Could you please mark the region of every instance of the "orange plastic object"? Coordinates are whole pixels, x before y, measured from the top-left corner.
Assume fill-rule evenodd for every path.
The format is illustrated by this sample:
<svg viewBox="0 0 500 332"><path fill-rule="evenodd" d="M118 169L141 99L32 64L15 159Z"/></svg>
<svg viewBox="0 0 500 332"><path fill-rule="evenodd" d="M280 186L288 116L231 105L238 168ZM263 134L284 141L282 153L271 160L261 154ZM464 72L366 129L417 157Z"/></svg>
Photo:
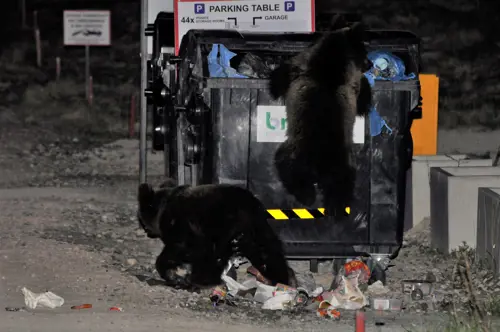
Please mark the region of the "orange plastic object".
<svg viewBox="0 0 500 332"><path fill-rule="evenodd" d="M92 304L81 304L83 305L72 306L71 309L87 309L92 308Z"/></svg>
<svg viewBox="0 0 500 332"><path fill-rule="evenodd" d="M413 155L436 155L437 151L438 119L439 82L439 78L433 74L420 74L419 77L421 86L422 106L422 119L417 119L413 121L411 131L413 139Z"/></svg>
<svg viewBox="0 0 500 332"><path fill-rule="evenodd" d="M112 307L108 310L113 311L117 311L122 312L123 310L122 308L118 307Z"/></svg>
<svg viewBox="0 0 500 332"><path fill-rule="evenodd" d="M366 264L359 260L353 260L344 264L344 266L345 276L349 276L353 273L359 273L358 275L359 277L358 282L361 284L367 283L369 280L371 275L371 271L370 270Z"/></svg>
<svg viewBox="0 0 500 332"><path fill-rule="evenodd" d="M355 325L355 331L358 332L365 332L365 313L362 311L358 311L356 312Z"/></svg>
<svg viewBox="0 0 500 332"><path fill-rule="evenodd" d="M335 320L340 319L341 314L340 313L338 310L327 308L328 309L320 308L318 309L317 310L317 316L321 318L323 318L327 317L335 319Z"/></svg>

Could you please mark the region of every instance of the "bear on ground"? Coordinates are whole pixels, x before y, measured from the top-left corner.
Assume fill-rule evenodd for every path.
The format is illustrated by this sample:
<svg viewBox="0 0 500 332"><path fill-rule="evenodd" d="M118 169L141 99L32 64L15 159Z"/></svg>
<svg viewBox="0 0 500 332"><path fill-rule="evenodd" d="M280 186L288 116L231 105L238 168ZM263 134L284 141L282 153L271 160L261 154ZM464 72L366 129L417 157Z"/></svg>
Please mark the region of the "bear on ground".
<svg viewBox="0 0 500 332"><path fill-rule="evenodd" d="M372 100L370 84L364 74L371 66L364 43L365 27L360 23L356 23L349 27L341 17L336 17L329 31L324 33L311 47L283 63L270 76L270 94L276 99L283 97L286 105L287 123L287 139L280 145L275 154L275 165L280 179L285 189L303 205L310 206L316 201L316 183L323 196L323 203L327 214L340 218L345 216L345 208L351 205L354 195L355 177L356 169L352 150L353 144L353 128L356 116L366 116L369 112Z"/></svg>
<svg viewBox="0 0 500 332"><path fill-rule="evenodd" d="M246 257L272 284L281 283L296 286L295 273L288 266L283 252L282 243L267 221L267 213L261 202L249 191L241 187L226 185L177 186L173 181L166 182L156 191L148 184L141 184L138 189L138 220L148 237L161 239L165 246L156 261L156 270L169 286L187 288L211 286L221 284L221 275L229 260L234 257ZM179 266L189 266L190 270L184 278L177 275L176 271Z"/></svg>

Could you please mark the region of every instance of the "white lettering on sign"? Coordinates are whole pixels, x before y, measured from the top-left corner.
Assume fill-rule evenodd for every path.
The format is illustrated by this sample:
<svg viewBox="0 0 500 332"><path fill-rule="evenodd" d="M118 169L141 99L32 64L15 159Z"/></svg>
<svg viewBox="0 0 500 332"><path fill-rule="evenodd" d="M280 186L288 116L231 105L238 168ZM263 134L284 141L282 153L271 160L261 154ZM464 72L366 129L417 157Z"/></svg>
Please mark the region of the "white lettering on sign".
<svg viewBox="0 0 500 332"><path fill-rule="evenodd" d="M274 32L278 33L295 32L314 32L314 0L272 0L268 1L256 0L238 0L228 1L206 0L174 0L176 20L176 54L183 36L191 29L211 30L226 29L235 29L240 31L259 32Z"/></svg>
<svg viewBox="0 0 500 332"><path fill-rule="evenodd" d="M64 45L69 46L83 46L87 45L92 46L107 46L111 45L111 14L109 10L64 10L63 14L64 30Z"/></svg>
<svg viewBox="0 0 500 332"><path fill-rule="evenodd" d="M256 142L265 142L280 143L286 141L286 130L287 126L286 111L286 106L281 106L259 105L258 104L256 114L256 131L257 133ZM353 142L356 144L364 144L365 140L365 117L356 117L353 132Z"/></svg>

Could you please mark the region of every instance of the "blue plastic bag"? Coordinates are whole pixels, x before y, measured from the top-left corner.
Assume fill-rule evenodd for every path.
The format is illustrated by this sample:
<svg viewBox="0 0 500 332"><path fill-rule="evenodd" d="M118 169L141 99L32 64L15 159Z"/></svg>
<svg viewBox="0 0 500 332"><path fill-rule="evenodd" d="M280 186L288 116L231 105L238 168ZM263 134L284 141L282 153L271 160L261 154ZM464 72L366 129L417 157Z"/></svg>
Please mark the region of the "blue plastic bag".
<svg viewBox="0 0 500 332"><path fill-rule="evenodd" d="M377 136L381 134L384 128L386 128L390 135L392 133L392 129L388 126L386 122L380 115L374 106L372 106L370 112L369 111L370 130L370 134L372 137ZM375 79L373 75L371 75L368 71L364 74L372 88L375 84Z"/></svg>
<svg viewBox="0 0 500 332"><path fill-rule="evenodd" d="M230 65L230 61L236 54L227 49L224 45L220 44L213 44L212 49L208 56L208 64L210 77L220 77L239 78L246 78L248 77L239 73L234 69Z"/></svg>
<svg viewBox="0 0 500 332"><path fill-rule="evenodd" d="M367 79L371 87L372 87L372 89L375 84L375 77L372 75L371 75L369 71L367 72L365 72L364 75Z"/></svg>
<svg viewBox="0 0 500 332"><path fill-rule="evenodd" d="M208 65L209 73L210 77L226 77L224 71L222 67L219 63L218 57L219 49L219 45L217 44L213 44L212 49L208 56Z"/></svg>
<svg viewBox="0 0 500 332"><path fill-rule="evenodd" d="M378 112L375 107L372 107L369 113L370 127L370 134L372 137L377 136L381 134L384 128L388 131L389 134L392 134L392 129L387 125L386 121L382 118Z"/></svg>
<svg viewBox="0 0 500 332"><path fill-rule="evenodd" d="M414 79L417 76L413 73L409 74L410 75L405 75L405 66L403 61L398 57L387 51L378 50L368 53L368 59L373 63L373 67L367 73L375 80L383 80L398 81Z"/></svg>

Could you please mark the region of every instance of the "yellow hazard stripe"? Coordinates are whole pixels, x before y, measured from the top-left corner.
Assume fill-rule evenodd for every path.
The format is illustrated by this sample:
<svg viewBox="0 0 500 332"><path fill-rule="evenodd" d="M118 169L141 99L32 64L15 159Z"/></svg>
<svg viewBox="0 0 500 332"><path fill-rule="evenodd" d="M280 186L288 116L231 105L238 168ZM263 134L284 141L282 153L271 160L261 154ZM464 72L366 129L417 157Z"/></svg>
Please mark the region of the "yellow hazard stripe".
<svg viewBox="0 0 500 332"><path fill-rule="evenodd" d="M293 209L292 211L301 219L314 219L313 215L306 209Z"/></svg>
<svg viewBox="0 0 500 332"><path fill-rule="evenodd" d="M271 219L279 220L298 219L316 219L324 217L325 213L325 208L311 209L305 209L301 208L299 209L292 209L288 210L280 209L267 209L268 214ZM345 212L350 215L350 207L346 207Z"/></svg>
<svg viewBox="0 0 500 332"><path fill-rule="evenodd" d="M282 210L278 209L267 209L268 213L271 214L271 215L274 219L279 220L289 219L288 217Z"/></svg>
<svg viewBox="0 0 500 332"><path fill-rule="evenodd" d="M325 212L325 209L323 208L318 208L318 209L324 216ZM345 211L346 211L347 214L350 214L350 207L346 207Z"/></svg>

